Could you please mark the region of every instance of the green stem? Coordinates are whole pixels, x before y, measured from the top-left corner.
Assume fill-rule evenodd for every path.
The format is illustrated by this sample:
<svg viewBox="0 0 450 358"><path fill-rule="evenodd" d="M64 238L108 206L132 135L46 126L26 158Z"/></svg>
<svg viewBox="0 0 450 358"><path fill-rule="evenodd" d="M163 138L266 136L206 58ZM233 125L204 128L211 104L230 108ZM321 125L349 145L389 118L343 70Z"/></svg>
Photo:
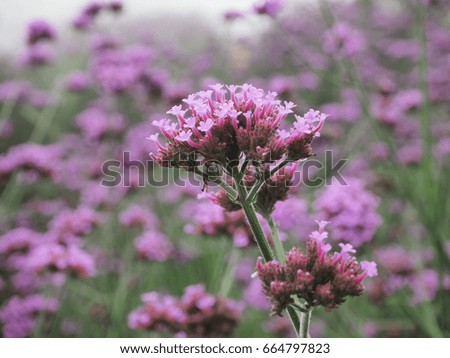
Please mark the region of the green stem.
<svg viewBox="0 0 450 358"><path fill-rule="evenodd" d="M309 329L310 325L311 315L312 309L308 309L307 312L303 313L301 313L300 324L300 331L299 338L310 338Z"/></svg>
<svg viewBox="0 0 450 358"><path fill-rule="evenodd" d="M289 306L288 305L287 310L288 314L295 331L297 337L300 337L300 329L301 323L299 318L298 313L293 307Z"/></svg>
<svg viewBox="0 0 450 358"><path fill-rule="evenodd" d="M238 192L238 199L243 209L262 256L265 262L271 261L274 259L274 255L272 251L259 221L256 215L256 212L252 203L247 200L248 197L246 188L241 183L240 178L240 174L237 173L233 175L235 182L236 189ZM297 336L299 335L300 329L300 320L297 311L292 307L288 307L287 310L288 315L291 321Z"/></svg>
<svg viewBox="0 0 450 358"><path fill-rule="evenodd" d="M427 42L426 33L426 15L427 7L423 5L418 0L417 8L418 6L417 14L416 29L419 45L420 43L419 72L419 84L423 99L420 114L420 119L424 152L423 159L427 164L431 164L432 155L432 138L431 127L429 121L429 115L430 103L429 99L428 76Z"/></svg>
<svg viewBox="0 0 450 358"><path fill-rule="evenodd" d="M267 219L270 229L275 252L276 259L282 264L284 264L285 260L285 253L282 242L280 240L278 228L271 215L268 215Z"/></svg>
<svg viewBox="0 0 450 358"><path fill-rule="evenodd" d="M223 275L219 291L219 294L224 297L227 297L230 291L232 286L237 265L239 261L240 256L239 252L234 245L229 256L227 266Z"/></svg>
<svg viewBox="0 0 450 358"><path fill-rule="evenodd" d="M246 200L247 196L247 192L244 186L240 182L235 175L235 183L238 194L239 201L243 209L257 244L265 262L273 261L274 255L266 238L264 232L258 219L253 204L252 204Z"/></svg>
<svg viewBox="0 0 450 358"><path fill-rule="evenodd" d="M56 113L59 108L59 98L58 103L53 106L47 106L41 113L33 130L30 137L30 141L34 142L39 143L43 142L47 134L48 130L51 126L55 117Z"/></svg>
<svg viewBox="0 0 450 358"><path fill-rule="evenodd" d="M277 165L277 166L270 171L268 175L263 176L251 189L247 196L247 200L252 203L256 197L257 194L261 188L265 181L271 177L288 163L289 161L285 160L281 162Z"/></svg>
<svg viewBox="0 0 450 358"><path fill-rule="evenodd" d="M16 101L8 101L4 103L3 103L1 108L2 108L0 112L0 124L1 126L2 122L8 120L13 111L14 108L16 104Z"/></svg>

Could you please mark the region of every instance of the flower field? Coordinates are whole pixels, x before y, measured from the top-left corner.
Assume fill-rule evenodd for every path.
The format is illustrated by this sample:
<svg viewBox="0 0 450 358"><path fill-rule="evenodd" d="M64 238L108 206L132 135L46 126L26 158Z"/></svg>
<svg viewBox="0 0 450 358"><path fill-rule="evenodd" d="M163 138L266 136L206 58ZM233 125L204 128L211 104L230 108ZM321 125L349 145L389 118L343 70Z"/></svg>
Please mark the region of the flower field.
<svg viewBox="0 0 450 358"><path fill-rule="evenodd" d="M44 19L29 19L18 54L0 54L0 337L450 337L450 3L444 0L346 1L258 0L244 11L230 7L216 26L203 19L185 16L132 23L127 20L127 1L87 2L64 28ZM240 32L243 27L255 28L251 33Z"/></svg>

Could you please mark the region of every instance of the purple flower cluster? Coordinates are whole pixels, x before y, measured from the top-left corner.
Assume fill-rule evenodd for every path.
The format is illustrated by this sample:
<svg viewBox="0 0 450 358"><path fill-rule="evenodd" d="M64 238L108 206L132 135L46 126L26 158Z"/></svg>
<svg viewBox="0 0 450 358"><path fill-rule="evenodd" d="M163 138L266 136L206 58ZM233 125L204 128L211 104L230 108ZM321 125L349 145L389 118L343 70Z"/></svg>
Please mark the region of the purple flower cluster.
<svg viewBox="0 0 450 358"><path fill-rule="evenodd" d="M32 271L39 273L46 271L55 271L64 272L75 275L79 277L91 277L95 275L96 271L94 258L89 254L80 249L77 245L69 245L67 246L56 243L47 243L43 245L40 245L30 252L27 260L28 268Z"/></svg>
<svg viewBox="0 0 450 358"><path fill-rule="evenodd" d="M99 108L92 107L86 109L77 116L75 120L77 125L81 130L83 134L87 139L98 140L107 134L112 133L120 133L124 129L125 121L121 115L116 113L108 114Z"/></svg>
<svg viewBox="0 0 450 358"><path fill-rule="evenodd" d="M171 333L178 336L197 337L230 337L239 321L243 308L241 304L231 300L227 300L219 296L208 294L202 285L194 285L186 288L183 295L180 299L167 295L163 295L157 292L152 292L146 293L141 296L144 305L130 313L128 320L129 327L136 330L148 330Z"/></svg>
<svg viewBox="0 0 450 358"><path fill-rule="evenodd" d="M308 212L308 205L306 200L293 195L286 200L277 202L272 215L273 220L277 223L281 231L295 238L306 238L313 228L311 224L312 220Z"/></svg>
<svg viewBox="0 0 450 358"><path fill-rule="evenodd" d="M439 275L435 270L428 268L422 268L419 266L427 266L433 257L424 252L420 253L408 250L396 245L390 245L375 250L375 257L381 269L385 273L378 278L376 284L368 288L369 292L369 297L376 302L384 301L385 297L392 295L397 291L404 288L409 288L412 292L411 303L415 305L424 302L430 302L434 300L438 290L443 282L440 282Z"/></svg>
<svg viewBox="0 0 450 358"><path fill-rule="evenodd" d="M150 261L154 261L163 262L168 260L174 257L175 252L175 248L173 244L169 241L165 235L157 231L145 231L142 235L135 239L135 247L139 257L146 260Z"/></svg>
<svg viewBox="0 0 450 358"><path fill-rule="evenodd" d="M43 40L52 40L56 38L57 34L56 30L51 24L44 20L39 19L33 21L28 24L27 42L29 45L33 45Z"/></svg>
<svg viewBox="0 0 450 358"><path fill-rule="evenodd" d="M325 52L329 53L334 56L339 58L344 57L353 57L366 49L366 41L362 33L358 30L345 23L338 23L325 34L323 46Z"/></svg>
<svg viewBox="0 0 450 358"><path fill-rule="evenodd" d="M6 81L1 83L0 84L0 103L4 103L8 102L20 104L28 104L35 107L42 107L47 105L52 101L48 93L35 89L32 86L30 82L24 81Z"/></svg>
<svg viewBox="0 0 450 358"><path fill-rule="evenodd" d="M132 204L124 210L119 214L119 220L120 224L126 227L137 227L146 230L156 229L159 225L159 221L155 214L146 206L141 205L137 204Z"/></svg>
<svg viewBox="0 0 450 358"><path fill-rule="evenodd" d="M274 17L283 9L285 5L285 1L283 0L262 0L254 5L253 7L253 11L258 14L265 14Z"/></svg>
<svg viewBox="0 0 450 358"><path fill-rule="evenodd" d="M90 88L91 84L91 79L87 73L81 72L74 72L67 77L66 82L66 86L69 91L76 92L83 92Z"/></svg>
<svg viewBox="0 0 450 358"><path fill-rule="evenodd" d="M49 177L53 177L56 171L54 164L61 158L62 150L58 144L46 145L33 144L29 143L25 143L23 144L12 147L6 154L0 155L0 179L10 177L15 172L21 170L29 172L33 172L41 176Z"/></svg>
<svg viewBox="0 0 450 358"><path fill-rule="evenodd" d="M15 338L26 337L32 334L36 323L36 318L38 314L53 314L59 309L59 304L57 300L51 298L47 298L41 295L35 294L24 297L15 296L8 300L0 309L0 321L3 327L3 335L7 338Z"/></svg>
<svg viewBox="0 0 450 358"><path fill-rule="evenodd" d="M26 39L27 45L26 49L20 56L19 63L25 66L31 66L44 65L53 62L55 56L53 47L48 42L54 40L57 36L55 28L51 24L44 20L35 20L30 22L28 26Z"/></svg>
<svg viewBox="0 0 450 358"><path fill-rule="evenodd" d="M145 46L135 46L125 49L106 49L97 53L91 66L93 76L104 91L108 93L124 93L143 81L153 56L151 49Z"/></svg>
<svg viewBox="0 0 450 358"><path fill-rule="evenodd" d="M376 210L379 204L379 198L364 188L366 187L361 179L349 177L345 177L346 185L340 184L337 180L333 180L332 184L324 188L314 203L317 214L323 219L331 222L331 230L334 240L348 242L357 247L367 242L371 241L377 229L382 222L381 218Z"/></svg>
<svg viewBox="0 0 450 358"><path fill-rule="evenodd" d="M108 2L98 2L94 1L84 7L82 11L73 19L72 23L75 28L79 30L86 30L90 28L94 23L97 17L104 11L108 11L114 14L121 12L123 8L122 2L117 0L113 0Z"/></svg>
<svg viewBox="0 0 450 358"><path fill-rule="evenodd" d="M280 314L287 306L294 303L294 297L304 300L308 307L323 306L328 312L344 302L347 296L360 296L364 289L362 282L366 276L372 277L378 275L375 262L362 261L358 263L352 255L356 252L350 244L340 244L341 252L330 253L331 245L324 242L328 235L324 228L327 222L318 222L320 230L312 232L308 241L306 255L300 249L295 247L286 254L286 264L284 265L276 261L264 263L259 259L257 265L258 276L262 282L264 291L272 305L272 314Z"/></svg>
<svg viewBox="0 0 450 358"><path fill-rule="evenodd" d="M211 86L212 90L197 92L182 101L189 107L185 110L181 105L173 107L168 113L173 115L178 119L178 124L166 119L154 121L154 125L159 127L167 142L165 146L158 142L158 135L151 135L150 139L155 141L160 149L153 156L154 160L163 166L181 167L191 171L201 164L212 162L220 163L225 169L237 164L243 153L247 160L265 163L272 163L286 156L287 159L295 161L312 156L310 145L314 137L318 136L326 116L317 111L311 110L303 116L296 116L296 121L290 130L279 129L280 124L296 105L290 102L281 103L273 92L266 93L262 90L247 84L240 86L229 85L225 88L220 84Z"/></svg>
<svg viewBox="0 0 450 358"><path fill-rule="evenodd" d="M217 205L210 201L187 201L181 209L180 215L189 222L184 229L187 234L205 235L215 237L225 236L232 238L233 242L236 247L245 247L252 246L255 242L252 233L245 220L244 212L240 211L236 211L230 212ZM267 234L269 230L266 223L264 227Z"/></svg>

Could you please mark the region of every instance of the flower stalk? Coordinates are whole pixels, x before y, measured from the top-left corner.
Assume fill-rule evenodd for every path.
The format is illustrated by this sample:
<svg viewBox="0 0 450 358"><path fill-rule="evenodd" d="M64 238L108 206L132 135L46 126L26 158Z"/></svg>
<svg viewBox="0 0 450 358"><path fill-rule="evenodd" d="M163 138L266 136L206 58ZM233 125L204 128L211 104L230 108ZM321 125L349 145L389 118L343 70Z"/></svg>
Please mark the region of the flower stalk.
<svg viewBox="0 0 450 358"><path fill-rule="evenodd" d="M238 193L238 200L244 212L263 258L265 262L269 262L275 259L275 256L264 233L255 211L254 204L248 200L248 195L245 186L241 184L240 175L238 174L233 175L235 182L236 190ZM270 217L269 224L271 228L273 242L279 242L274 246L277 253L277 257L281 257L284 263L284 251L281 244L276 226L272 218ZM297 310L292 307L287 307L287 312L297 336L300 334L301 321Z"/></svg>
<svg viewBox="0 0 450 358"><path fill-rule="evenodd" d="M299 338L310 338L309 329L311 318L312 308L308 308L306 312L301 313L300 323L300 327Z"/></svg>
<svg viewBox="0 0 450 358"><path fill-rule="evenodd" d="M235 182L236 189L238 193L238 199L239 203L242 207L256 241L259 249L265 262L268 262L274 259L274 255L266 238L261 225L257 217L255 209L253 204L246 200L247 195L247 191L245 187L241 184L239 179L239 175L233 175Z"/></svg>

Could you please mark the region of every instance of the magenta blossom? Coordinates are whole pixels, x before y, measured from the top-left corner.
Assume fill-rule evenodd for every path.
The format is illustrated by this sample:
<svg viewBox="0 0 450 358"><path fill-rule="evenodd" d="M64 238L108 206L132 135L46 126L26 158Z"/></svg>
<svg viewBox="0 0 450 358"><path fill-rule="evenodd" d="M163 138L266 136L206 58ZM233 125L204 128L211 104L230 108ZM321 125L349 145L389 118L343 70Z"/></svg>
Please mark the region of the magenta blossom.
<svg viewBox="0 0 450 358"><path fill-rule="evenodd" d="M32 45L43 40L52 40L56 38L56 30L48 21L38 19L33 21L29 23L27 31L27 44Z"/></svg>
<svg viewBox="0 0 450 358"><path fill-rule="evenodd" d="M323 306L328 312L342 304L348 296L359 296L363 291L362 281L367 277L377 276L376 263L363 261L359 263L352 255L355 251L350 244L342 244L340 252L331 253L331 245L324 242L328 235L324 228L327 222L319 222L319 230L313 232L307 244L307 251L305 255L300 249L295 247L286 254L286 264L282 265L275 260L264 264L261 259L258 260L257 267L258 275L263 284L264 291L272 303L272 313L280 315L283 309L294 302L295 295L306 303L307 307Z"/></svg>
<svg viewBox="0 0 450 358"><path fill-rule="evenodd" d="M288 132L279 130L280 123L292 110L295 106L292 102L283 102L276 99L276 93L264 91L247 84L240 86L215 84L211 86L212 90L200 91L189 96L182 101L188 105L186 109L181 105L173 107L168 113L176 117L178 124L166 118L152 123L160 129L167 141L164 145L159 143L157 137L152 137L159 149L157 153L152 155L155 161L164 166L182 167L193 172L197 166L211 162L221 163L226 170L237 164L243 154L247 160L272 163L283 158L295 161L312 156L310 145L313 139L318 136L326 116L318 111L310 110L303 116L297 116L293 126Z"/></svg>
<svg viewBox="0 0 450 358"><path fill-rule="evenodd" d="M216 295L211 295L207 293L202 285L193 285L186 288L183 295L180 299L167 295L163 295L156 292L145 293L141 297L144 304L129 314L128 321L129 327L136 330L152 330L160 332L169 331L176 334L180 337L229 337L238 323L243 309L243 305L235 301L225 299Z"/></svg>
<svg viewBox="0 0 450 358"><path fill-rule="evenodd" d="M265 14L274 17L283 9L285 5L285 1L283 0L262 0L253 6L253 9L255 13L260 14Z"/></svg>

